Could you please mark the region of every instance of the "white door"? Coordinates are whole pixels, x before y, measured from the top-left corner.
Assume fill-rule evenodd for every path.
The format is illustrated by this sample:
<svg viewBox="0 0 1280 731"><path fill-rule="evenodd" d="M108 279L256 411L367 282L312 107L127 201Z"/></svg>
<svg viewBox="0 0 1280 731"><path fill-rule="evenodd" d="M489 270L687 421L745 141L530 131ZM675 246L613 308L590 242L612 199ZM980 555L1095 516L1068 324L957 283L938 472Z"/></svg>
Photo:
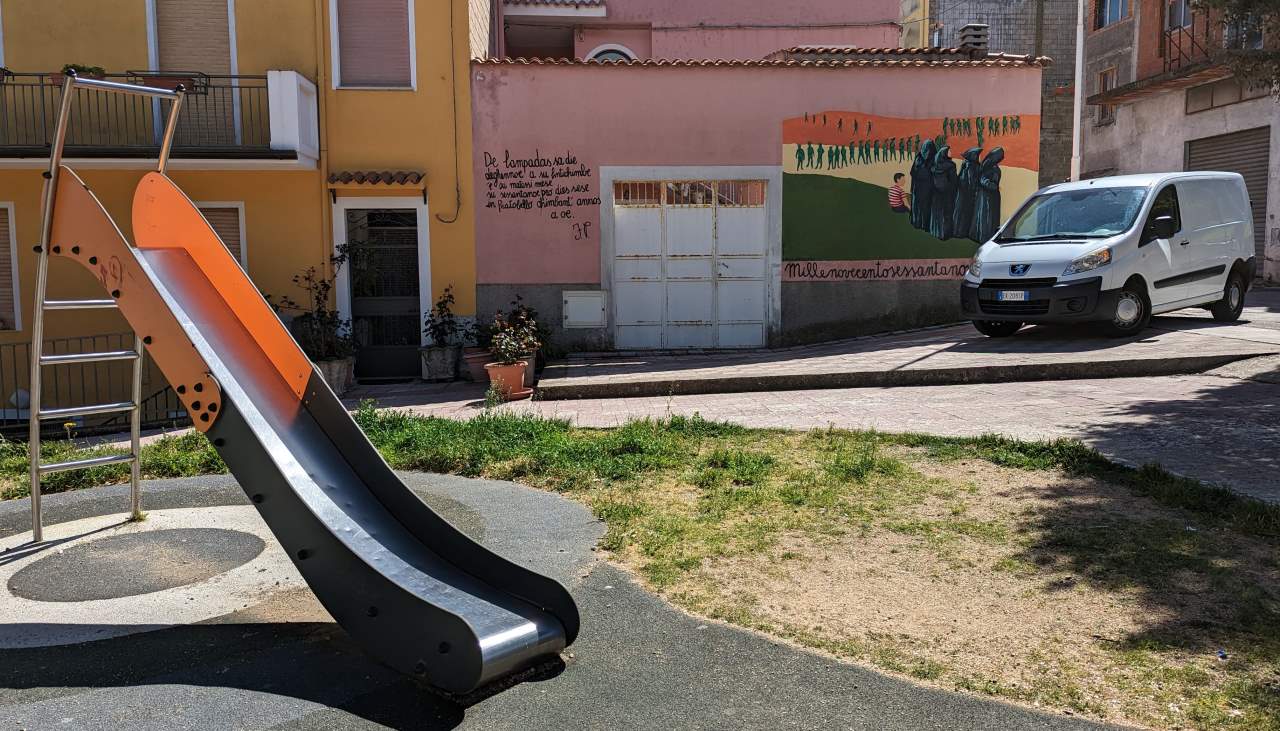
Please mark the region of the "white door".
<svg viewBox="0 0 1280 731"><path fill-rule="evenodd" d="M751 348L764 346L767 303L765 181L642 181L615 183L614 209L615 251L613 282L616 347L623 349Z"/></svg>

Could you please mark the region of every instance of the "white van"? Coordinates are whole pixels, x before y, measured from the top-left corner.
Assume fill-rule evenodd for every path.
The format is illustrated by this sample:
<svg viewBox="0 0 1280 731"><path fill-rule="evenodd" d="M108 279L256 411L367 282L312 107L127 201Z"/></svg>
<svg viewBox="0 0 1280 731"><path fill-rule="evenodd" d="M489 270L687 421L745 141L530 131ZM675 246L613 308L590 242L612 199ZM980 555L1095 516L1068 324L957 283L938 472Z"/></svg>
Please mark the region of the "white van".
<svg viewBox="0 0 1280 731"><path fill-rule="evenodd" d="M980 332L991 337L1011 336L1027 323L1103 322L1112 335L1132 335L1146 327L1152 315L1197 305L1211 310L1216 321L1233 321L1239 317L1256 268L1250 201L1242 176L1234 173L1195 172L1120 176L1049 186L1035 193L997 233L977 250L962 283L962 309Z"/></svg>

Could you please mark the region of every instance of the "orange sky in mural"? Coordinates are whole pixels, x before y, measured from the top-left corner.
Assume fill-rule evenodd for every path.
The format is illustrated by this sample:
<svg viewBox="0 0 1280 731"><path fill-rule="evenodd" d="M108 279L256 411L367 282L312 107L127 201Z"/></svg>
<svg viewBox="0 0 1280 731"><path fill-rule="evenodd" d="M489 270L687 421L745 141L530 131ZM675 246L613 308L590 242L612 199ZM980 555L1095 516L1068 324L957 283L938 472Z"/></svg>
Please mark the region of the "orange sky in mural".
<svg viewBox="0 0 1280 731"><path fill-rule="evenodd" d="M783 120L783 143L846 145L851 141L872 140L883 140L919 134L923 140L941 134L943 118L908 118L888 117L843 111L819 111L807 121L802 117ZM984 152L998 146L1005 148L1005 157L1002 165L1038 170L1040 115L1023 114L1021 118L1022 128L1020 132L984 137ZM977 133L969 135L948 135L952 159L960 160L963 151L977 145ZM858 123L858 134L852 134L852 122L855 118ZM870 136L865 132L868 119L873 124ZM822 123L822 115L826 115L826 125ZM838 124L838 120L843 120L843 130Z"/></svg>

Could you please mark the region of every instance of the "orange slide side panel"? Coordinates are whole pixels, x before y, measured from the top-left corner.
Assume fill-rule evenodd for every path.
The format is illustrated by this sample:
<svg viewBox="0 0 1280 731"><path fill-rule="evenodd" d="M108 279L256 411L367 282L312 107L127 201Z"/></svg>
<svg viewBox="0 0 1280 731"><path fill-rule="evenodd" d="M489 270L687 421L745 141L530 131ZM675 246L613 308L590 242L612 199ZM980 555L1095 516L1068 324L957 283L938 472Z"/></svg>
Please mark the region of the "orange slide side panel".
<svg viewBox="0 0 1280 731"><path fill-rule="evenodd" d="M165 175L153 171L142 178L135 192L132 213L135 242L139 249L177 249L185 251L224 300L228 311L249 334L296 397L301 400L314 369L310 361L190 199Z"/></svg>
<svg viewBox="0 0 1280 731"><path fill-rule="evenodd" d="M62 166L58 185L50 239L51 254L74 260L89 269L116 301L119 309L158 366L175 389L198 430L206 431L215 421L223 402L221 390L209 373L209 369L147 275L138 264L137 256L96 197L72 170Z"/></svg>

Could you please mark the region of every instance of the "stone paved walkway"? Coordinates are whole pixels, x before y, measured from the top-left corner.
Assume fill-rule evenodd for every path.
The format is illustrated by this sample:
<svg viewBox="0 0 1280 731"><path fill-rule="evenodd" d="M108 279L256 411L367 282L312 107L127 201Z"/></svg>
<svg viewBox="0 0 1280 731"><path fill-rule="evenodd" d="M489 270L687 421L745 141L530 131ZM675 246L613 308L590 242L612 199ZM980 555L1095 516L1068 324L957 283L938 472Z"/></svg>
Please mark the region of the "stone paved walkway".
<svg viewBox="0 0 1280 731"><path fill-rule="evenodd" d="M761 391L811 388L947 384L1167 375L1200 372L1246 356L1280 353L1280 290L1261 290L1250 294L1250 305L1241 322L1229 325L1213 322L1203 310L1187 310L1154 319L1153 327L1137 339L1114 339L1082 327L1032 327L1011 338L994 339L981 336L968 324L841 341L806 347L736 353L649 354L633 353L579 355L546 368L539 386L545 400L702 393Z"/></svg>

